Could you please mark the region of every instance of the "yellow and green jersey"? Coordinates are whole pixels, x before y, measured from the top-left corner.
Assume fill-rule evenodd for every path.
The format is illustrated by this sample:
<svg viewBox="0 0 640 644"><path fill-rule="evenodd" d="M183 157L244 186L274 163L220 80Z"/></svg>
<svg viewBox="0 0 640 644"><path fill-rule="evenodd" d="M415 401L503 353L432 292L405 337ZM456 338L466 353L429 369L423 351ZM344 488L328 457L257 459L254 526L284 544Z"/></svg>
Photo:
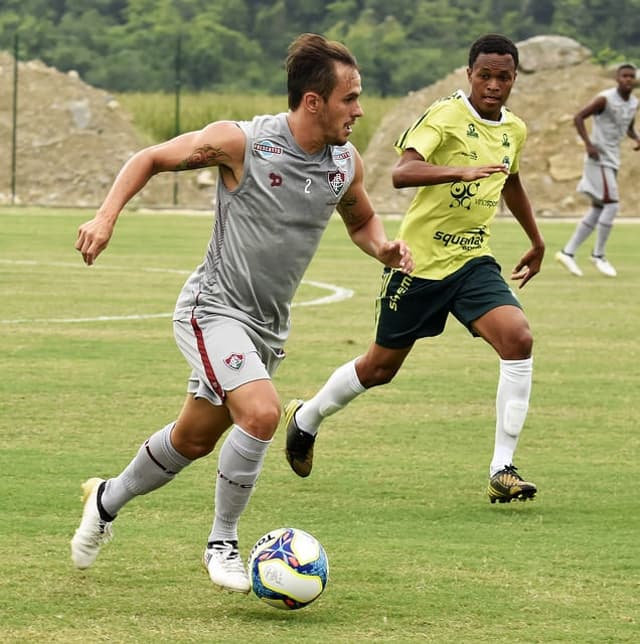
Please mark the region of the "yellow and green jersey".
<svg viewBox="0 0 640 644"><path fill-rule="evenodd" d="M495 173L488 177L470 182L458 181L420 187L408 209L397 236L406 241L411 249L416 265L413 275L427 279L442 279L460 268L472 258L493 254L488 245L490 234L489 226L495 215L507 174ZM520 154L526 138L526 127L523 121L503 106L500 121L486 120L479 116L462 91L437 101L396 141L395 146L400 153L408 149L415 149L428 163L439 166L478 166L504 164L510 173L518 173Z"/></svg>

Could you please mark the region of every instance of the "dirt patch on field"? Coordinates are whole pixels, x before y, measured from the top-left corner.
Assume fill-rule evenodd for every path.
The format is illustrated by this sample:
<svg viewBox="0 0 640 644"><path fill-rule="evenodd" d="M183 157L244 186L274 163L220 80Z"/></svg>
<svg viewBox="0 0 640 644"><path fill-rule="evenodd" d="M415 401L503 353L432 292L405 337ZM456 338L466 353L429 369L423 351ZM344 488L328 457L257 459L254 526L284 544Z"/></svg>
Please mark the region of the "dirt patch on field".
<svg viewBox="0 0 640 644"><path fill-rule="evenodd" d="M108 93L88 85L72 73L62 73L37 61L19 63L16 203L95 208L100 203L119 168L136 151L148 143L134 129L130 116ZM586 200L574 191L582 166L583 148L572 123L572 114L599 91L613 85L612 76L588 62L573 66L539 71L531 74L520 73L509 106L528 124L529 136L521 164L521 175L538 214L544 216L580 214L586 207ZM424 111L432 101L459 88L466 90L468 86L464 70L460 69L438 82L405 98L386 116L364 155L367 172L367 186L380 213L403 213L413 191L392 189L389 171L396 159L393 142L400 132ZM155 177L133 202L132 206L173 207L176 193L178 207L210 208L214 194L213 174L207 171L161 175ZM0 52L0 95L8 99L0 102L0 139L2 146L0 173L0 203L11 203L11 162L13 74L13 60L9 54ZM637 215L636 204L640 197L640 153L633 153L631 140L623 144L620 180L622 215Z"/></svg>

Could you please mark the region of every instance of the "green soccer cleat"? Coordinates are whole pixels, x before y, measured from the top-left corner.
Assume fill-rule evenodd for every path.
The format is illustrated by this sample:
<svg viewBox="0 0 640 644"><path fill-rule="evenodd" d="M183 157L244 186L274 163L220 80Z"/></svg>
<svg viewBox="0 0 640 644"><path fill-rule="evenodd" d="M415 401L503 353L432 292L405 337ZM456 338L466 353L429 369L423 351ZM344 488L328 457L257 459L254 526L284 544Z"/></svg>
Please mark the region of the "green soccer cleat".
<svg viewBox="0 0 640 644"><path fill-rule="evenodd" d="M301 477L308 477L311 473L313 462L313 452L315 440L315 436L301 430L298 427L295 420L295 413L303 404L302 400L293 399L286 405L285 410L286 443L285 452L287 460L294 472Z"/></svg>
<svg viewBox="0 0 640 644"><path fill-rule="evenodd" d="M511 464L490 477L487 493L492 504L497 501L500 503L510 503L513 499L517 499L521 501L528 499L533 499L537 492L537 488L535 484L524 480L517 472L517 468Z"/></svg>

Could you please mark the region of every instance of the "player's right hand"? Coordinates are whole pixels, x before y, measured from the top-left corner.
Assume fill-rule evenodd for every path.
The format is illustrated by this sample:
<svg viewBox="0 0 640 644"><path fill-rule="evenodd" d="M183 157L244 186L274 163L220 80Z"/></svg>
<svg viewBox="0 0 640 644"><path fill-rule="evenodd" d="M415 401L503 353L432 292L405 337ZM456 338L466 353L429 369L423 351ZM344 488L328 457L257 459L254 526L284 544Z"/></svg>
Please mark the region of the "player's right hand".
<svg viewBox="0 0 640 644"><path fill-rule="evenodd" d="M466 182L473 181L487 177L494 173L501 172L505 174L509 174L508 167L504 164L495 164L495 165L463 167L462 170L460 180Z"/></svg>
<svg viewBox="0 0 640 644"><path fill-rule="evenodd" d="M598 159L599 161L599 153L598 149L592 144L590 143L586 145L586 147L587 155L592 159L597 161Z"/></svg>
<svg viewBox="0 0 640 644"><path fill-rule="evenodd" d="M81 253L84 261L87 265L92 265L100 253L105 249L109 242L113 231L113 225L96 216L91 220L81 225L78 230L77 240L75 244L75 249Z"/></svg>

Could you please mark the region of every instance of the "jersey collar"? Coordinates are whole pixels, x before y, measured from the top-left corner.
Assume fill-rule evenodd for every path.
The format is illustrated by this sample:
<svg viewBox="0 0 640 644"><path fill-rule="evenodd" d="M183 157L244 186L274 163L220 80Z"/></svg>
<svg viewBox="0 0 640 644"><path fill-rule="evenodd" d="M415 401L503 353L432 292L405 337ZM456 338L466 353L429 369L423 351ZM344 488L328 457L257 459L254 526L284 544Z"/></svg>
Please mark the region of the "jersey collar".
<svg viewBox="0 0 640 644"><path fill-rule="evenodd" d="M505 121L505 110L503 105L501 108L500 119L496 121L483 118L476 110L470 102L464 91L461 89L457 89L456 93L460 99L461 98L464 103L469 111L473 114L475 118L488 125L497 126L502 125Z"/></svg>

